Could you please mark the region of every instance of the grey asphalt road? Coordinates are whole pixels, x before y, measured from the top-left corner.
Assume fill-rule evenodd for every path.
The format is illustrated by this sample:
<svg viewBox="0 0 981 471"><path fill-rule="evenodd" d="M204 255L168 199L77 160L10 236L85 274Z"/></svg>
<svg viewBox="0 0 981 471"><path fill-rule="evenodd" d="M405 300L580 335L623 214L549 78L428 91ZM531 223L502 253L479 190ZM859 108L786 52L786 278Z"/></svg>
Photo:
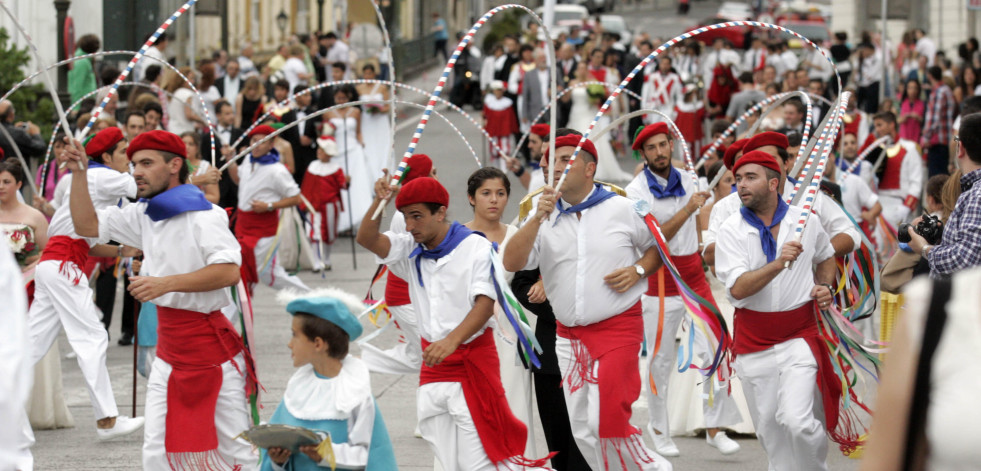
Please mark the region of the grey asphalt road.
<svg viewBox="0 0 981 471"><path fill-rule="evenodd" d="M74 360L64 359L62 363L65 395L76 421L75 428L50 431L38 431L34 450L37 470L71 470L140 469L141 434L103 443L96 439L92 411L80 372ZM257 360L260 379L264 387L262 418L267 419L278 404L293 369L287 344L290 335L289 318L269 288L259 287L254 300ZM372 374L373 387L393 441L401 470L433 470L433 455L426 442L413 436L415 421L415 392L419 377ZM433 157L440 178L451 194L450 216L462 222L469 221L471 213L466 204L466 177L477 168L465 145L454 132L434 119L427 129L417 150ZM725 457L706 445L702 437L676 437L682 455L671 460L678 470L706 470L723 468L735 471L767 469L766 460L758 441L752 437L738 437L742 452ZM299 275L310 286L334 285L360 295L365 292L376 267L373 256L360 248L356 249L357 269L353 268L350 238L340 238L333 251L334 270L323 276L305 271ZM648 6L626 7L621 11L634 28L642 27L663 36L680 33L688 22L712 12L718 5L710 2L693 2L693 13L686 19L676 19L673 11L655 11ZM119 330L117 313L108 355L108 366L121 413L130 414L132 397L132 349L115 345ZM396 152L399 156L411 137L417 117L416 112L408 112L407 116L399 120L400 128L396 138ZM471 124L457 115L449 114L479 154L484 154L485 142ZM857 462L841 456L833 445L829 454L829 468L837 470L857 469ZM513 194L505 214L505 221L516 216L518 200L524 193L517 181L512 180ZM381 347L389 347L398 340L393 328L372 342ZM634 424L640 427L647 419L646 405L640 400L635 406ZM432 70L427 76L414 81L417 86L430 90L439 74ZM141 416L146 382L140 377L137 381L137 414ZM541 427L536 421L534 425L540 456L545 453ZM70 350L63 336L59 339L62 355ZM623 159L620 164L625 168L633 167L633 162ZM374 288L376 296L381 296L382 286ZM366 325L366 333L373 331L374 326Z"/></svg>

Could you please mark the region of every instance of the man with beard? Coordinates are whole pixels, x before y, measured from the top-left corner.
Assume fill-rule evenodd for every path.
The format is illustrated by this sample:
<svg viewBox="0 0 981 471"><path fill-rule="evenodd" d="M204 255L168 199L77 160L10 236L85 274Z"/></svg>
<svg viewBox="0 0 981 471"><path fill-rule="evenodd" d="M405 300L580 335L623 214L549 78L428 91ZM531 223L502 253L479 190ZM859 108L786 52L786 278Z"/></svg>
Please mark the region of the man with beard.
<svg viewBox="0 0 981 471"><path fill-rule="evenodd" d="M710 194L699 191L690 177L671 165L674 141L666 123L660 122L643 127L631 147L641 152L646 164L643 169L626 188L628 199L647 202L652 213L660 224L674 263L686 284L713 306L715 301L703 270L703 261L698 249L695 213L702 207ZM686 307L679 293L679 288L669 273L659 273L648 277L648 289L642 299L645 334L650 343L663 336L665 345L652 344L649 369L656 390L648 390L647 399L650 419L647 427L657 452L665 456L679 456L680 452L670 437L667 401L668 381L678 353L674 347L674 336L685 317ZM736 453L741 447L728 437L720 428L741 423L742 418L731 396L724 391L720 391L711 405L705 400L706 442L725 455ZM711 364L713 352L708 348L703 335L696 332L696 348L703 364ZM704 381L704 397L708 399L712 381ZM663 327L659 337L659 326Z"/></svg>
<svg viewBox="0 0 981 471"><path fill-rule="evenodd" d="M733 352L754 425L772 469L825 470L828 446L821 418L816 415L815 398L822 398L828 431L834 431L838 422L838 403L841 393L840 381L833 371L827 347L818 331L816 308L826 309L830 306L835 272L834 250L824 229L813 221L804 228L800 241L795 240L795 224L802 208L785 204L779 188L782 179L781 166L774 156L762 151L752 151L743 155L733 166L742 208L727 218L720 229L716 257L716 272L736 310Z"/></svg>
<svg viewBox="0 0 981 471"><path fill-rule="evenodd" d="M245 395L255 387L254 367L238 333L220 310L232 302L227 289L239 281L240 248L229 229L225 211L207 201L199 188L186 184L188 171L184 142L175 134L164 131L150 131L135 138L125 152L133 164L139 202L122 208L112 205L96 210L88 189L88 170L80 165L82 157L77 142L66 151L73 174L70 204L72 219L79 236L95 238L100 242L112 240L144 250L143 276L134 276L129 289L140 302L153 301L158 311L158 347L147 388L146 407L147 420L143 448L143 468L147 470L171 470L171 464L195 459L227 467L254 467L256 458L248 444L233 438L251 425Z"/></svg>

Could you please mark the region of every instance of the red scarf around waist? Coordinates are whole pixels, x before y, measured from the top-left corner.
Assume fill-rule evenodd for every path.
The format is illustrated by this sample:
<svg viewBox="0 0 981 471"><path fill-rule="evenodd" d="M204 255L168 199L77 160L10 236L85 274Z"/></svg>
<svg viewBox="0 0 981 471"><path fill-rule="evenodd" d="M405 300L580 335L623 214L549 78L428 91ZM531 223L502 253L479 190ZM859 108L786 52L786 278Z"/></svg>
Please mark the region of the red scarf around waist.
<svg viewBox="0 0 981 471"><path fill-rule="evenodd" d="M714 305L716 304L710 287L705 276L701 254L697 252L689 255L681 256L672 255L671 259L675 265L682 279L694 292ZM664 295L668 297L680 295L678 287L672 276L666 272L664 279ZM648 277L648 287L647 296L658 296L659 277L653 275Z"/></svg>
<svg viewBox="0 0 981 471"><path fill-rule="evenodd" d="M639 301L624 312L600 322L588 325L569 327L557 322L557 335L572 342L574 361L571 371L563 381L572 393L587 382L599 384L600 409L599 437L604 438L627 437L641 432L629 423L632 412L631 406L639 396L641 386L639 370L636 365L639 351L643 338L643 318L641 302ZM601 360L597 373L592 375L594 360Z"/></svg>
<svg viewBox="0 0 981 471"><path fill-rule="evenodd" d="M492 330L488 328L484 333L467 344L463 344L439 364L433 367L423 365L420 372L420 385L441 382L460 382L466 401L483 447L490 461L496 464L506 461L522 466L533 467L543 467L551 455L537 461L523 456L528 431L524 423L514 416L508 404L500 377L500 367ZM422 350L428 348L430 342L422 338Z"/></svg>
<svg viewBox="0 0 981 471"><path fill-rule="evenodd" d="M737 355L760 352L780 343L797 338L805 340L816 360L818 368L817 381L822 397L826 420L826 429L834 438L839 418L839 405L842 394L841 380L835 373L828 348L821 336L818 327L815 301L810 301L792 311L778 312L761 312L743 308L736 308L734 316L734 334L733 353Z"/></svg>
<svg viewBox="0 0 981 471"><path fill-rule="evenodd" d="M40 262L51 260L60 261L59 271L67 276L72 280L74 285L77 285L84 274L82 271L87 264L90 247L84 239L76 239L62 235L50 237L40 257ZM72 268L66 265L69 261L76 265L74 274L69 272Z"/></svg>
<svg viewBox="0 0 981 471"><path fill-rule="evenodd" d="M236 220L235 227L236 237L241 247L242 256L241 275L242 279L250 295L253 286L259 282L257 262L255 255L255 247L259 239L276 236L279 220L278 210L260 213L251 211L236 211Z"/></svg>
<svg viewBox="0 0 981 471"><path fill-rule="evenodd" d="M395 275L389 270L384 295L385 303L390 307L407 305L411 303L408 283L404 280Z"/></svg>
<svg viewBox="0 0 981 471"><path fill-rule="evenodd" d="M257 386L254 364L248 350L244 349L242 340L228 319L219 311L204 313L158 306L158 336L157 355L173 367L167 383L167 405L165 447L169 461L174 469L189 467L192 459L200 459L200 455L190 454L207 454L209 459L222 460L217 452L218 436L214 421L216 404L223 380L222 364L242 353L245 358L244 372L236 362L235 366L246 376L246 394L251 393Z"/></svg>

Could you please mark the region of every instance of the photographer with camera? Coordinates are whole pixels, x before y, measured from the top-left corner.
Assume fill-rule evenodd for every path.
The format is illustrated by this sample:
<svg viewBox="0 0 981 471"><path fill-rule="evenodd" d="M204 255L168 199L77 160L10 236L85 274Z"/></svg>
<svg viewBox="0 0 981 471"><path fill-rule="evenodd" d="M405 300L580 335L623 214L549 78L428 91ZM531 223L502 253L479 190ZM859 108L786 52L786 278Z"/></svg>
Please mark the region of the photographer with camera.
<svg viewBox="0 0 981 471"><path fill-rule="evenodd" d="M981 178L981 112L962 117L960 135L955 139L956 161L963 174L960 180L962 191L948 220L946 226L942 228L942 237L939 244L932 243L926 238L933 233L935 224L931 222L924 223L925 217L917 218L906 230L910 237L909 247L915 252L922 255L929 262L932 278L948 278L954 273L968 268L981 265L981 185L976 185Z"/></svg>

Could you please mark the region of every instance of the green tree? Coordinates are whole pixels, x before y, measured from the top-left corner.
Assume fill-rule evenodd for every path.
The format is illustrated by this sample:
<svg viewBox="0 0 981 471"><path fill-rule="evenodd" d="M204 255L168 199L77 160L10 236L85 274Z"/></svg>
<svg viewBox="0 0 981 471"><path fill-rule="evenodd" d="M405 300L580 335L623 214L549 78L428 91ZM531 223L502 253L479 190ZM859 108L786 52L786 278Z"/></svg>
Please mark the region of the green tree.
<svg viewBox="0 0 981 471"><path fill-rule="evenodd" d="M42 83L24 85L9 97L17 112L17 121L31 121L42 128L42 137L49 138L55 118L55 108L47 91ZM0 72L0 94L5 94L30 73L27 71L31 56L27 48L19 48L11 42L10 33L4 28L0 28ZM57 73L52 69L51 74Z"/></svg>

